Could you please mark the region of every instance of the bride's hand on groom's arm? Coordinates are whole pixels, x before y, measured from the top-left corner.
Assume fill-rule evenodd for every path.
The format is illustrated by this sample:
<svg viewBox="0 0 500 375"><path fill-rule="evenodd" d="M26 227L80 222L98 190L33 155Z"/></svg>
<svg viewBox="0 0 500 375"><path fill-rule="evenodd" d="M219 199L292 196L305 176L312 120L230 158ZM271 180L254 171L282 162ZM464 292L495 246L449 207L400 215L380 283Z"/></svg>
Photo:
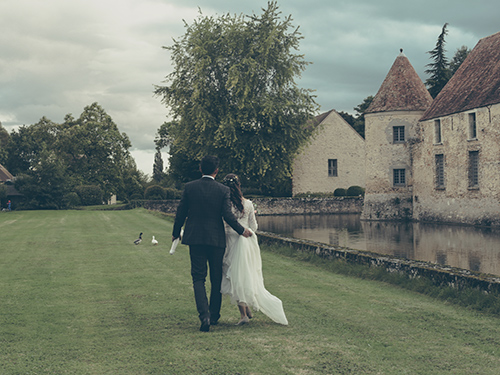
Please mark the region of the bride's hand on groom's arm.
<svg viewBox="0 0 500 375"><path fill-rule="evenodd" d="M252 236L253 233L247 228L245 228L244 233L243 231L242 235L247 238L251 236Z"/></svg>

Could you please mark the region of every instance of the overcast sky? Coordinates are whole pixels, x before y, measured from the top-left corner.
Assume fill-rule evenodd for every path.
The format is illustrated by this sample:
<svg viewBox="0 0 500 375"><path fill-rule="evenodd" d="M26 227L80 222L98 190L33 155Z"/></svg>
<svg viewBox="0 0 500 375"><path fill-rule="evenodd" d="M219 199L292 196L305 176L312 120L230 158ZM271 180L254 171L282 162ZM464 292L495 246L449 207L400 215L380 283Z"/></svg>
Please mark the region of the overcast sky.
<svg viewBox="0 0 500 375"><path fill-rule="evenodd" d="M167 110L153 94L154 85L158 85L171 70L170 55L162 46L168 46L185 32L183 20L191 24L200 9L204 15L243 14L261 13L261 9L267 7L267 0L42 0L0 0L0 122L9 132L21 125L35 124L43 115L56 123L62 123L66 114L80 115L85 106L98 102L132 141L131 151L140 169L151 175L154 155L154 139L157 129L166 120ZM304 37L299 50L311 64L298 82L300 86L314 90L322 112L332 109L354 113L353 108L370 95L375 95L401 48L423 81L428 77L423 72L430 61L427 51L433 49L444 24L449 23L446 41L447 55L450 59L462 44L472 49L480 39L500 31L498 4L496 0L282 0L277 2L284 17L290 14Z"/></svg>

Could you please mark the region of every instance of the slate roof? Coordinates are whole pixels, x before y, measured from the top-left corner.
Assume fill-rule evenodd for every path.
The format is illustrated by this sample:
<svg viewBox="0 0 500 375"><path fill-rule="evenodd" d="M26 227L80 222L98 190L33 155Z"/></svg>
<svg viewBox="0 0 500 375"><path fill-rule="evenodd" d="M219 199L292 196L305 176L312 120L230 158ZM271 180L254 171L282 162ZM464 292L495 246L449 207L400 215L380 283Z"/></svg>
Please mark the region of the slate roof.
<svg viewBox="0 0 500 375"><path fill-rule="evenodd" d="M424 114L421 120L427 120L486 106L500 103L500 32L480 40L460 67L447 84L435 99L432 105Z"/></svg>
<svg viewBox="0 0 500 375"><path fill-rule="evenodd" d="M432 98L422 81L405 55L401 52L397 57L371 104L365 113L372 113L392 111L424 111L428 109L432 102Z"/></svg>

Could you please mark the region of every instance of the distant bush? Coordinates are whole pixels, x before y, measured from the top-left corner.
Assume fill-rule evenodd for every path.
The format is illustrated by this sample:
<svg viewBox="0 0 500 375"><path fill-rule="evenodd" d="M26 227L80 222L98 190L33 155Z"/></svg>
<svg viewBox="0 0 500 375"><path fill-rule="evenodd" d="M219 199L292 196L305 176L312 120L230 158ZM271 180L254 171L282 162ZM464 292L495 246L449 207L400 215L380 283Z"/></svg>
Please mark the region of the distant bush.
<svg viewBox="0 0 500 375"><path fill-rule="evenodd" d="M334 191L333 195L337 197L342 196L346 196L347 194L347 193L346 189L342 188L338 188Z"/></svg>
<svg viewBox="0 0 500 375"><path fill-rule="evenodd" d="M167 194L164 188L158 185L153 185L151 186L147 187L144 193L144 199L151 200L162 200L166 199Z"/></svg>
<svg viewBox="0 0 500 375"><path fill-rule="evenodd" d="M164 188L166 199L177 199L181 198L182 194L183 193L179 190L174 188Z"/></svg>
<svg viewBox="0 0 500 375"><path fill-rule="evenodd" d="M103 204L103 191L99 186L95 185L83 185L75 188L75 190L80 199L82 206L99 205Z"/></svg>
<svg viewBox="0 0 500 375"><path fill-rule="evenodd" d="M364 196L365 190L365 189L359 186L352 186L348 188L346 194L348 196Z"/></svg>
<svg viewBox="0 0 500 375"><path fill-rule="evenodd" d="M63 200L63 204L68 208L76 207L81 205L81 200L79 196L76 192L72 192L65 195L64 194Z"/></svg>

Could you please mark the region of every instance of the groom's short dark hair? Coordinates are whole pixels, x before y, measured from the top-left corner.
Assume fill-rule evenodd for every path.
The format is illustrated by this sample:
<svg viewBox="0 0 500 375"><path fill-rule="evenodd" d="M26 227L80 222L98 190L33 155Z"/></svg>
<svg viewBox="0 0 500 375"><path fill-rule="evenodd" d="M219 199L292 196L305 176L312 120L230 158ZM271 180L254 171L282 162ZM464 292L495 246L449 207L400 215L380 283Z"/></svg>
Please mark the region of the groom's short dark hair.
<svg viewBox="0 0 500 375"><path fill-rule="evenodd" d="M208 155L204 157L203 158L200 163L200 168L203 175L210 175L214 173L217 169L219 165L219 160L216 156L212 156Z"/></svg>

